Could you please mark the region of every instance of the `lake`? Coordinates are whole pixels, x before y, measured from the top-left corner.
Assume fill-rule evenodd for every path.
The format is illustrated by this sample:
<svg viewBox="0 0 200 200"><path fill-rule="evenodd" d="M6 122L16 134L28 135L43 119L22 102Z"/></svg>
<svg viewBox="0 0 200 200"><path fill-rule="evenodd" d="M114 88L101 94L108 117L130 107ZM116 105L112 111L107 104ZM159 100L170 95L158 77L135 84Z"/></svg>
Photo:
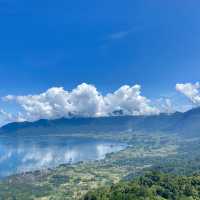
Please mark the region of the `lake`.
<svg viewBox="0 0 200 200"><path fill-rule="evenodd" d="M116 152L123 149L127 146L121 143L109 141L91 139L75 138L64 136L42 136L38 137L14 138L8 137L4 137L0 138L0 178L2 178L13 174L42 169L55 167L61 164L68 163L75 163L80 161L84 161L95 160L103 159L107 153Z"/></svg>

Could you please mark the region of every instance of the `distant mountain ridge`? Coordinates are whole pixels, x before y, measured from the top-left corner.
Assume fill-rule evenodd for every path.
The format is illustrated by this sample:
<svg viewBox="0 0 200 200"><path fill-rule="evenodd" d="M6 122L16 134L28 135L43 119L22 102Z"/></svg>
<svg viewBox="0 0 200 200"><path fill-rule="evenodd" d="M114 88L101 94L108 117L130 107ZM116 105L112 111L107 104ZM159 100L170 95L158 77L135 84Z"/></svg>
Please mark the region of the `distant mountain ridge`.
<svg viewBox="0 0 200 200"><path fill-rule="evenodd" d="M0 135L26 135L30 134L39 135L60 134L86 133L99 133L112 132L114 133L131 132L152 133L157 132L174 133L178 133L188 135L195 135L200 134L200 108L198 107L183 113L179 112L171 114L164 114L149 116L116 116L108 117L86 118L62 118L53 120L49 120L43 119L33 122L16 122L8 124L0 128Z"/></svg>

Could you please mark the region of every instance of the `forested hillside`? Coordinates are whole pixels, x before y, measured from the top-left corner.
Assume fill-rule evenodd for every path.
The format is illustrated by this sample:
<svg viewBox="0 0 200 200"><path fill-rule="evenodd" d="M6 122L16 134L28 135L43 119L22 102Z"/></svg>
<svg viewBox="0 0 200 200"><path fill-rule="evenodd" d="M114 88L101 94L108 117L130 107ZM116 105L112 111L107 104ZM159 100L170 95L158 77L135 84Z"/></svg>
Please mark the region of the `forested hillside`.
<svg viewBox="0 0 200 200"><path fill-rule="evenodd" d="M143 176L136 179L132 181L127 182L123 181L117 184L110 187L98 189L90 192L85 195L82 200L200 200L200 175L198 174L189 177L183 176L178 176L154 172L150 172Z"/></svg>

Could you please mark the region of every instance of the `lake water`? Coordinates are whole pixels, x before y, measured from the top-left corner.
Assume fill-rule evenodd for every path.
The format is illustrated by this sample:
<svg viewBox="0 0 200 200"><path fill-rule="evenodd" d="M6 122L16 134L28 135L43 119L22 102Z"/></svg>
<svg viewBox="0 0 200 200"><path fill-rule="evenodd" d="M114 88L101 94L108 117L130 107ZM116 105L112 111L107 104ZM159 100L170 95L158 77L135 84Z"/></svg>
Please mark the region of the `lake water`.
<svg viewBox="0 0 200 200"><path fill-rule="evenodd" d="M43 137L16 138L0 138L0 178L6 177L6 176L18 173L40 169L55 167L60 164L67 163L75 163L81 161L96 160L103 159L107 153L119 151L125 148L127 145L115 142L101 140L87 139L75 138L60 136L50 136L52 137L47 136Z"/></svg>

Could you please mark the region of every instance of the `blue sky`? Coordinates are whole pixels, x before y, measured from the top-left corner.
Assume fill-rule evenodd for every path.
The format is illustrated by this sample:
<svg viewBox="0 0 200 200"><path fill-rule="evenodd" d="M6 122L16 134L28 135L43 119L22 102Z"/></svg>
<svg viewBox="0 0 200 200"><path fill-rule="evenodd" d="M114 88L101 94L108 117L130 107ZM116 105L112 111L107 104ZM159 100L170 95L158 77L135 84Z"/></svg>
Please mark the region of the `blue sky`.
<svg viewBox="0 0 200 200"><path fill-rule="evenodd" d="M9 94L18 95L36 94L45 91L49 88L61 86L67 89L71 89L84 82L95 85L103 94L117 89L122 85L127 84L131 85L138 84L142 85L142 93L151 98L156 98L173 95L176 83L193 82L199 81L200 69L200 28L199 24L200 18L200 2L196 0L192 1L180 0L173 1L147 0L128 0L118 1L114 0L88 1L75 0L71 1L61 0L56 1L50 0L39 1L11 0L0 0L0 24L1 28L0 35L0 96L4 96ZM5 103L1 102L0 105L5 107Z"/></svg>

